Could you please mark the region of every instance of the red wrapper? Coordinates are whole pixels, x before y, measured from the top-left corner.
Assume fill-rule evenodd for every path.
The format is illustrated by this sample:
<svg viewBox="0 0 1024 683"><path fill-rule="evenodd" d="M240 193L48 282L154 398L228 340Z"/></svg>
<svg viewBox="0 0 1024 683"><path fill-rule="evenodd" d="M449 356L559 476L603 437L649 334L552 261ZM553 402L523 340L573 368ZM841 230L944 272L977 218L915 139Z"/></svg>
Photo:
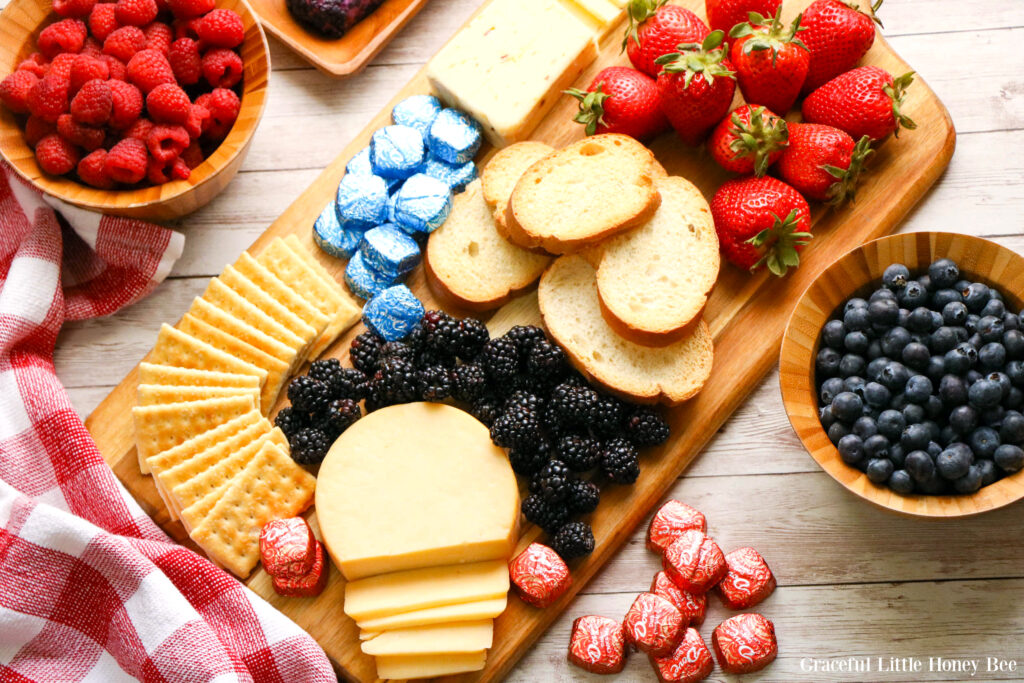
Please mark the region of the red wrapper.
<svg viewBox="0 0 1024 683"><path fill-rule="evenodd" d="M775 629L771 621L759 614L753 613L745 613L730 618L718 625L713 631L712 640L717 660L723 671L730 673L746 673L763 669L775 659L778 651Z"/></svg>
<svg viewBox="0 0 1024 683"><path fill-rule="evenodd" d="M751 547L743 547L735 550L726 555L727 573L716 588L725 606L733 610L747 609L760 602L773 592L776 586L776 581L769 567L761 555Z"/></svg>
<svg viewBox="0 0 1024 683"><path fill-rule="evenodd" d="M626 657L625 638L621 624L612 619L601 616L584 616L576 619L573 624L568 653L568 658L571 663L591 673L604 674L619 673L624 668Z"/></svg>
<svg viewBox="0 0 1024 683"><path fill-rule="evenodd" d="M661 554L686 530L693 529L706 533L707 529L706 519L703 513L688 505L676 500L669 500L659 508L652 520L648 530L647 547L654 552Z"/></svg>
<svg viewBox="0 0 1024 683"><path fill-rule="evenodd" d="M540 608L546 607L554 602L568 589L572 582L570 573L566 564L554 550L540 543L532 543L509 564L510 578L522 600L527 603Z"/></svg>
<svg viewBox="0 0 1024 683"><path fill-rule="evenodd" d="M273 577L273 588L278 594L289 597L314 597L320 594L326 586L328 577L328 568L325 563L325 557L322 543L315 541L314 561L308 573L301 577Z"/></svg>
<svg viewBox="0 0 1024 683"><path fill-rule="evenodd" d="M308 574L314 563L316 540L310 527L302 517L293 518L272 520L263 526L260 536L260 549L261 561L265 570L274 577L302 577Z"/></svg>
<svg viewBox="0 0 1024 683"><path fill-rule="evenodd" d="M704 593L723 578L727 570L724 555L716 542L698 530L692 529L683 532L666 550L663 559L663 566L668 575L677 586L692 593Z"/></svg>
<svg viewBox="0 0 1024 683"><path fill-rule="evenodd" d="M641 651L656 657L668 655L675 649L684 634L686 624L681 614L669 600L653 593L640 593L624 616L623 627L626 641Z"/></svg>
<svg viewBox="0 0 1024 683"><path fill-rule="evenodd" d="M705 594L694 594L679 588L672 580L665 571L660 571L655 576L649 591L668 599L674 605L684 618L684 626L699 626L703 624L706 612L707 602Z"/></svg>
<svg viewBox="0 0 1024 683"><path fill-rule="evenodd" d="M663 683L696 683L705 679L711 674L714 665L711 653L696 629L689 628L677 648L668 656L659 658L651 657L651 661L659 680Z"/></svg>

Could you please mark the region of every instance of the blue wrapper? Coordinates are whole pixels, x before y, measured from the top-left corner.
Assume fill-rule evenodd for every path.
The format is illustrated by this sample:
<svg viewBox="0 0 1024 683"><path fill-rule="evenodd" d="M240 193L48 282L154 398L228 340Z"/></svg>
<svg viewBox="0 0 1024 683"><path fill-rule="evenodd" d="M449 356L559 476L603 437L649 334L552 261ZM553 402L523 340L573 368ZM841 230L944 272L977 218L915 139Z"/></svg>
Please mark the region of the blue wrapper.
<svg viewBox="0 0 1024 683"><path fill-rule="evenodd" d="M407 232L431 233L442 225L450 213L452 201L451 191L446 183L425 174L417 174L408 179L403 186L396 194L392 220Z"/></svg>
<svg viewBox="0 0 1024 683"><path fill-rule="evenodd" d="M387 341L397 341L407 336L418 324L425 312L423 305L407 286L401 284L385 289L364 305L362 319L367 328L379 335Z"/></svg>
<svg viewBox="0 0 1024 683"><path fill-rule="evenodd" d="M431 156L425 166L424 173L448 184L453 192L461 192L471 182L477 178L477 168L472 160L460 165L453 165Z"/></svg>
<svg viewBox="0 0 1024 683"><path fill-rule="evenodd" d="M394 107L392 111L392 118L394 123L415 128L426 138L431 125L442 109L442 105L438 99L429 95L416 95L405 99Z"/></svg>
<svg viewBox="0 0 1024 683"><path fill-rule="evenodd" d="M326 253L337 258L350 258L357 249L364 235L361 231L352 229L347 230L342 227L338 218L336 202L332 200L324 209L315 222L313 228L313 235L315 243Z"/></svg>
<svg viewBox="0 0 1024 683"><path fill-rule="evenodd" d="M370 159L374 173L384 178L405 179L420 171L425 161L426 153L423 135L413 127L394 125L379 129L371 136Z"/></svg>
<svg viewBox="0 0 1024 683"><path fill-rule="evenodd" d="M385 222L387 218L387 204L389 196L386 182L382 178L372 175L346 174L339 185L336 196L338 218L342 228L347 229L365 230Z"/></svg>
<svg viewBox="0 0 1024 683"><path fill-rule="evenodd" d="M365 147L349 160L345 168L346 174L363 175L373 175L373 170L370 158L370 147Z"/></svg>
<svg viewBox="0 0 1024 683"><path fill-rule="evenodd" d="M371 229L364 234L361 249L363 257L369 266L380 272L395 272L403 275L413 269L419 261L421 255L420 248L412 238L396 226L388 224Z"/></svg>
<svg viewBox="0 0 1024 683"><path fill-rule="evenodd" d="M348 262L345 272L345 281L351 292L360 297L367 300L371 299L382 291L397 283L399 279L399 274L392 272L382 272L370 266L361 250L355 252Z"/></svg>
<svg viewBox="0 0 1024 683"><path fill-rule="evenodd" d="M449 108L440 112L431 126L428 136L428 145L431 152L440 159L450 164L463 164L473 159L482 144L481 132L477 123L470 117L461 111Z"/></svg>

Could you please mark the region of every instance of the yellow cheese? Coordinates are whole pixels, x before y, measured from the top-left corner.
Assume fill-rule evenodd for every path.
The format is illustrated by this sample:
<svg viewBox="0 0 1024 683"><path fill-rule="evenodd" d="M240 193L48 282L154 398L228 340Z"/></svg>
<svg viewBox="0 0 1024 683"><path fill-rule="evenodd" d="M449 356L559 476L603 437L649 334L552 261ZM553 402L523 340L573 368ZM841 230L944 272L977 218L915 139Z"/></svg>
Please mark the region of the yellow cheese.
<svg viewBox="0 0 1024 683"><path fill-rule="evenodd" d="M391 616L365 620L358 623L359 627L366 633L376 633L386 629L395 629L444 623L496 618L505 610L507 603L507 596L493 599L475 602L447 605L397 614Z"/></svg>
<svg viewBox="0 0 1024 683"><path fill-rule="evenodd" d="M510 585L506 560L493 560L479 563L426 568L376 576L348 583L345 588L344 612L358 622L433 607L493 599L505 596Z"/></svg>
<svg viewBox="0 0 1024 683"><path fill-rule="evenodd" d="M364 641L361 646L364 653L377 656L384 655L402 655L452 653L470 653L490 648L493 640L493 620L482 620L471 622L433 625L386 631L374 638Z"/></svg>
<svg viewBox="0 0 1024 683"><path fill-rule="evenodd" d="M486 653L481 651L476 653L416 655L397 655L381 656L376 658L377 674L380 679L398 680L436 677L482 670L486 660Z"/></svg>
<svg viewBox="0 0 1024 683"><path fill-rule="evenodd" d="M366 641L381 635L381 631L362 631L361 629L359 636L360 641Z"/></svg>
<svg viewBox="0 0 1024 683"><path fill-rule="evenodd" d="M624 13L624 5L620 5L612 2L612 0L566 0L573 3L592 17L602 28L607 28L618 21Z"/></svg>
<svg viewBox="0 0 1024 683"><path fill-rule="evenodd" d="M613 4L617 6L617 7L624 8L629 4L630 0L610 0Z"/></svg>
<svg viewBox="0 0 1024 683"><path fill-rule="evenodd" d="M493 0L432 59L427 68L427 76L432 86L446 103L464 110L480 123L487 138L495 146L504 146L527 138L560 95L597 56L596 24L582 17L558 0Z"/></svg>
<svg viewBox="0 0 1024 683"><path fill-rule="evenodd" d="M513 550L519 515L518 485L504 451L491 443L488 428L464 411L444 404L416 403L388 407L374 412L349 427L332 446L319 471L315 504L323 539L333 560L349 581L407 569L508 558Z"/></svg>

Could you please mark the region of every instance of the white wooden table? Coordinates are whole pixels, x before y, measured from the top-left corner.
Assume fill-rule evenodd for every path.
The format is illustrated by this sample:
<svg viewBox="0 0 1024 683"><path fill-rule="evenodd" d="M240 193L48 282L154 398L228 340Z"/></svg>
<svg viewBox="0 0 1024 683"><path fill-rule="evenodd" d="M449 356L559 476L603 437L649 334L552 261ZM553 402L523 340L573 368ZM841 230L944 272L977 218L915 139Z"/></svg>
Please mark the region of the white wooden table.
<svg viewBox="0 0 1024 683"><path fill-rule="evenodd" d="M981 667L973 680L1024 679L1024 504L959 522L915 521L883 513L854 498L818 469L791 432L779 395L777 373L770 375L674 487L672 495L706 512L712 533L727 551L744 544L759 548L774 569L780 588L757 609L775 622L781 645L778 662L745 681L969 680L969 673L929 669L929 658L977 658ZM362 74L345 81L328 80L271 38L273 73L268 107L242 171L222 197L177 225L187 236L187 249L168 280L148 299L108 319L67 324L58 341L55 365L80 413L85 417L151 347L160 323L177 319L217 272L250 244L466 19L481 0L434 0ZM958 133L957 150L948 171L907 220L904 230L944 229L983 235L1024 253L1024 0L888 0L881 12L891 44L926 79L951 111ZM514 681L599 680L565 663L565 650L572 619L587 613L620 618L637 592L647 589L659 562L644 547L642 527L529 653L510 677ZM871 671L846 673L807 670L818 660L835 665L850 658L871 658ZM635 656L618 680L654 681L646 656ZM889 657L915 657L922 668L916 672L892 673ZM987 656L1014 661L1015 671L998 673L984 671ZM702 635L728 615L714 596ZM716 670L712 680L730 679ZM879 656L887 670L878 672Z"/></svg>

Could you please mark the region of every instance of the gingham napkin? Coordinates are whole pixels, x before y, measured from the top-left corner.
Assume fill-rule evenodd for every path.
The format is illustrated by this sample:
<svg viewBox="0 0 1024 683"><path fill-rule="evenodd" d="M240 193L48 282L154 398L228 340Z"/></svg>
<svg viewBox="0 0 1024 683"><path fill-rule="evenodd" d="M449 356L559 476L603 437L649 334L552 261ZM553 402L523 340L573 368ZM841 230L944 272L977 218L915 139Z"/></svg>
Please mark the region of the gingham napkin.
<svg viewBox="0 0 1024 683"><path fill-rule="evenodd" d="M42 196L0 162L0 681L68 682L73 681L278 681L289 683L337 680L321 648L301 629L219 568L170 540L121 487L77 415L55 373L52 357L55 341L63 321L107 315L151 292L166 275L182 250L183 236L155 225L93 214Z"/></svg>

